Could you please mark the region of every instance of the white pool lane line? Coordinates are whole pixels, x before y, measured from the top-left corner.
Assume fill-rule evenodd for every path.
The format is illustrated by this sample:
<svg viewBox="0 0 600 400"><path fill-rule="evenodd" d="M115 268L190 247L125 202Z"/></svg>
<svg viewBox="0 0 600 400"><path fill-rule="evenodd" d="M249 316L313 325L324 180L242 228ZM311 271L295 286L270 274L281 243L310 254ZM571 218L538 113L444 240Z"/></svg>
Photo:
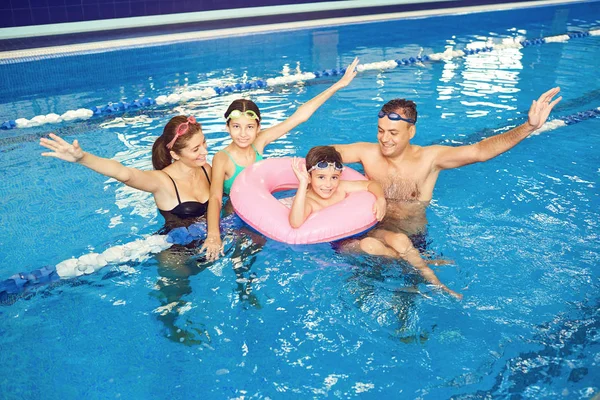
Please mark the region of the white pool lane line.
<svg viewBox="0 0 600 400"><path fill-rule="evenodd" d="M551 0L543 2L524 2L429 10L322 19L252 26L131 38L58 46L46 47L0 52L0 60L24 59L54 57L72 54L104 52L132 48L158 46L167 44L278 31L363 23L397 19L421 18L434 16L506 10L552 5L588 2L585 0ZM350 1L317 3L289 6L278 6L167 15L152 17L140 17L121 19L50 25L45 28L43 26L0 29L0 39L19 38L48 35L82 33L104 30L133 28L137 27L229 19L233 16L240 18L325 11L354 8L408 4L417 2L390 0L354 0ZM420 3L432 2L437 0L421 0Z"/></svg>

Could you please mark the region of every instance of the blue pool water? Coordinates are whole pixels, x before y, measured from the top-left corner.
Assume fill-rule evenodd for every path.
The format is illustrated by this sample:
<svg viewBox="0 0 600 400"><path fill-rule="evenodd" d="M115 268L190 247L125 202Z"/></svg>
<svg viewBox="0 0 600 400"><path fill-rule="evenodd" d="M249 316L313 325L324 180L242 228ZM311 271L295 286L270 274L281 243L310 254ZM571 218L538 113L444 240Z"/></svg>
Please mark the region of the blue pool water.
<svg viewBox="0 0 600 400"><path fill-rule="evenodd" d="M530 137L506 154L485 163L442 172L428 211L430 250L455 263L434 269L441 281L465 295L460 303L420 283L414 291L415 273L401 263L336 254L329 245L293 247L239 232L226 257L214 264L170 270L156 256L140 262L108 266L93 275L45 286L5 300L0 307L0 399L125 398L129 399L250 398L412 398L429 399L545 398L586 399L600 393L599 228L600 120L593 119ZM241 80L279 76L284 69L308 71L347 66L356 55L365 63L395 59L509 37L545 37L600 26L598 1L516 11L384 22L284 32L0 65L0 117L1 121L145 97L153 97L193 88L213 87ZM195 114L207 133L211 155L228 143L221 114L239 93L206 100L101 118L1 133L0 279L151 235L163 225L151 197L74 165L40 157L39 136L54 130L69 140L78 139L85 150L140 168L150 168L150 146L170 117L178 113ZM531 101L551 86L560 86L564 99L552 114L557 117L600 107L599 37L588 37L561 43L491 52L443 62L361 73L308 121L268 148L267 156L304 155L312 145L375 140L378 107L395 96L416 100L419 111L416 145L471 143L524 122ZM308 83L247 92L260 105L266 125L277 123L334 81L329 77Z"/></svg>

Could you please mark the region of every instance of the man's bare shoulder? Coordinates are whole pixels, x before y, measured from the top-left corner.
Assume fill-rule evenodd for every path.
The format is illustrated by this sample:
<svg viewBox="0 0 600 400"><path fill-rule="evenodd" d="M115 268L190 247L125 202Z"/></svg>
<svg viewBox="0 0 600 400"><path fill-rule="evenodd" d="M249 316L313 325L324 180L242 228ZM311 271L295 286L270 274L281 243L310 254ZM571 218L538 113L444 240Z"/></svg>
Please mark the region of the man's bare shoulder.
<svg viewBox="0 0 600 400"><path fill-rule="evenodd" d="M427 176L431 173L439 170L436 165L441 156L443 152L451 147L447 146L437 145L429 145L427 146L412 146L412 156L413 160L417 162L422 171L423 172L427 171Z"/></svg>
<svg viewBox="0 0 600 400"><path fill-rule="evenodd" d="M352 142L354 143L344 144L338 144L334 145L335 147L348 148L354 148L371 149L375 150L379 148L377 143L369 142Z"/></svg>
<svg viewBox="0 0 600 400"><path fill-rule="evenodd" d="M359 149L360 149L363 154L369 156L370 158L373 157L382 157L380 151L379 144L370 142L357 142L352 145Z"/></svg>
<svg viewBox="0 0 600 400"><path fill-rule="evenodd" d="M414 146L416 147L420 147L424 152L429 153L436 153L444 150L445 149L449 148L451 146L437 145L429 145L425 146Z"/></svg>
<svg viewBox="0 0 600 400"><path fill-rule="evenodd" d="M432 145L422 146L412 145L411 148L414 155L419 158L427 159L434 158L443 151L448 148L448 146L436 145Z"/></svg>
<svg viewBox="0 0 600 400"><path fill-rule="evenodd" d="M370 162L377 158L376 157L380 156L379 147L376 143L364 142L354 142L356 143L346 144L334 145L335 148L342 156L344 163L362 162L363 164L365 161Z"/></svg>

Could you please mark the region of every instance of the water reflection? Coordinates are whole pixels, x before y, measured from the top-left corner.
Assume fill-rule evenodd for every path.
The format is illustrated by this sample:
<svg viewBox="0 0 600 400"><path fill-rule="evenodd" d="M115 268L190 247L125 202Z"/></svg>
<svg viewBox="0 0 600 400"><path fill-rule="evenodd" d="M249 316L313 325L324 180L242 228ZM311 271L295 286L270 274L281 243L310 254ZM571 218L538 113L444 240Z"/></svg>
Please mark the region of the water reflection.
<svg viewBox="0 0 600 400"><path fill-rule="evenodd" d="M158 299L161 305L154 310L156 317L164 326L164 336L175 342L182 343L189 346L211 341L210 335L204 326L184 317L185 313L191 309L193 303L188 301L184 298L192 294L190 278L204 271L208 265L202 256L198 254L197 250L201 244L199 240L187 246L175 246L160 253L157 257L158 261L158 273L159 277L152 295Z"/></svg>
<svg viewBox="0 0 600 400"><path fill-rule="evenodd" d="M418 293L417 285L423 280L407 266L400 262L394 262L387 260L365 257L346 281L344 287L352 297L350 300L355 308L368 315L385 331L391 336L406 342L414 341L419 335L416 328L416 322L417 318L415 300Z"/></svg>
<svg viewBox="0 0 600 400"><path fill-rule="evenodd" d="M165 337L174 342L190 346L211 343L212 339L206 326L187 314L195 305L201 302L197 294L193 294L192 287L194 277L212 266L199 251L202 245L202 241L195 241L186 246L174 246L157 255L159 277L151 295L160 301L161 305L152 311L164 326L163 331ZM228 232L232 244L225 254L224 259L216 262L224 262L231 265L235 281L234 290L239 304L246 309L251 307L260 309L262 306L253 291L253 283L257 277L256 273L252 270L257 254L263 248L264 238L244 228L236 232Z"/></svg>

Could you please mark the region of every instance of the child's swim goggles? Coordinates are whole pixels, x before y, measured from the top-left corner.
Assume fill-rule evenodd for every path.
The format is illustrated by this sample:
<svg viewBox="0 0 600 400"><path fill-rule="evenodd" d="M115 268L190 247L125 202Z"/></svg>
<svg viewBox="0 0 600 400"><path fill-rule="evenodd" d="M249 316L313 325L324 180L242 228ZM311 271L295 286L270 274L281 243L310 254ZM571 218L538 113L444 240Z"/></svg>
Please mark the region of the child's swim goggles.
<svg viewBox="0 0 600 400"><path fill-rule="evenodd" d="M382 111L379 111L378 116L380 118L387 116L390 120L395 121L401 120L411 124L415 124L417 120L413 119L410 119L401 117L399 114L395 113L386 113Z"/></svg>
<svg viewBox="0 0 600 400"><path fill-rule="evenodd" d="M343 171L344 167L341 163L337 162L336 162L319 161L319 162L312 166L307 172L309 173L316 169L322 170L331 167L338 171Z"/></svg>
<svg viewBox="0 0 600 400"><path fill-rule="evenodd" d="M254 111L250 110L243 111L237 110L232 110L226 119L226 120L233 119L237 119L243 116L245 116L251 119L256 119L254 120L260 121L260 119L256 113Z"/></svg>

